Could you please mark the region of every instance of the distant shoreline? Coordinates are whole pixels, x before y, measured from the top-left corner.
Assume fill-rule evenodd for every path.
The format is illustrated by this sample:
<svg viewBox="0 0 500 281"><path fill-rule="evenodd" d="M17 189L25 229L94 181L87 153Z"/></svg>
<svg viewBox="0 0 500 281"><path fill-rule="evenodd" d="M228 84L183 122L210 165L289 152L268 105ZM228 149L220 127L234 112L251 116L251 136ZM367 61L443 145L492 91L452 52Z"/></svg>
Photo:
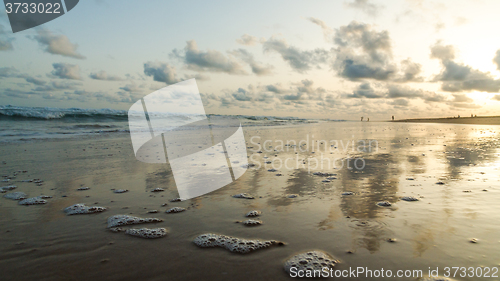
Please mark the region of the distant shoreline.
<svg viewBox="0 0 500 281"><path fill-rule="evenodd" d="M388 121L391 122L401 122L424 123L440 123L463 124L487 125L500 125L500 116L480 116L476 117L459 117L461 118L456 117L436 118L427 118L407 119Z"/></svg>

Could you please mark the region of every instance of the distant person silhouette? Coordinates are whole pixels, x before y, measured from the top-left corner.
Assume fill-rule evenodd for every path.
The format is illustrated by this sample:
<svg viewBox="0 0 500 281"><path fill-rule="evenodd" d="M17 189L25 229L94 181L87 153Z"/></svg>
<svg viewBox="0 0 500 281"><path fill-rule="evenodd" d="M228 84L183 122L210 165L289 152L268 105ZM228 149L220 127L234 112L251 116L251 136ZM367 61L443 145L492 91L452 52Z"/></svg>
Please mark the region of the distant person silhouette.
<svg viewBox="0 0 500 281"><path fill-rule="evenodd" d="M392 115L392 121L396 120L395 119L394 115L393 117Z"/></svg>
<svg viewBox="0 0 500 281"><path fill-rule="evenodd" d="M369 122L370 118L367 118L367 122Z"/></svg>
<svg viewBox="0 0 500 281"><path fill-rule="evenodd" d="M361 117L361 122L362 122L364 117Z"/></svg>

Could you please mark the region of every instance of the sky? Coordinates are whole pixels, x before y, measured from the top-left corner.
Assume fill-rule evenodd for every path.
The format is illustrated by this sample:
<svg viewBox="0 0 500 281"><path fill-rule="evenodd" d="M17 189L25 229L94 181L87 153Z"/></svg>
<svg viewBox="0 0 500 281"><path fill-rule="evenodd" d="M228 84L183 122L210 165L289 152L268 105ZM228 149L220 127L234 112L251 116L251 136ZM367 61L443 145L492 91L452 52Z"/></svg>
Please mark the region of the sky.
<svg viewBox="0 0 500 281"><path fill-rule="evenodd" d="M0 11L0 105L41 107L129 109L134 102L158 89L195 77L207 114L286 116L309 118L357 120L362 116L374 120L389 120L393 114L397 118L500 115L500 38L498 34L500 1L473 0L445 1L410 0L402 1L348 0L330 1L189 1L85 0L65 15L37 27L13 34L4 9Z"/></svg>

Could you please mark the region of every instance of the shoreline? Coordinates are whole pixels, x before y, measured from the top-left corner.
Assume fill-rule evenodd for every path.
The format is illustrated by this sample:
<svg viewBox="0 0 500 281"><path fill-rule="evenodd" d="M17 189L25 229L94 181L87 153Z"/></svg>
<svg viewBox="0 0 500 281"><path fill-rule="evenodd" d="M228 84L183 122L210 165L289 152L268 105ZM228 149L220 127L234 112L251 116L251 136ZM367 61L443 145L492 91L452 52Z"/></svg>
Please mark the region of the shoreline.
<svg viewBox="0 0 500 281"><path fill-rule="evenodd" d="M476 117L464 117L456 118L458 117L435 118L418 118L412 119L392 120L386 122L400 122L423 123L440 123L459 124L463 124L486 125L500 125L500 116L480 116Z"/></svg>

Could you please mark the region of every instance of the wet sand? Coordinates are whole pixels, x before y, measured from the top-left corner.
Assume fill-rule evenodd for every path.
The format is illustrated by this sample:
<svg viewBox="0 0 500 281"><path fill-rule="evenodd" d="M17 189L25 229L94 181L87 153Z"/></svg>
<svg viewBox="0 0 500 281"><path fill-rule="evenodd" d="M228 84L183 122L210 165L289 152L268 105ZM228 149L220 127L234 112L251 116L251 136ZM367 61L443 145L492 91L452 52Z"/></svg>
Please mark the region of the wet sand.
<svg viewBox="0 0 500 281"><path fill-rule="evenodd" d="M500 125L500 116L479 116L477 117L464 117L456 118L458 117L436 118L425 118L411 119L395 120L390 122L402 122L425 123L441 123L460 124L464 124L487 125Z"/></svg>
<svg viewBox="0 0 500 281"><path fill-rule="evenodd" d="M14 171L27 170L0 186L13 185L30 196L47 195L53 196L46 205L22 206L15 200L0 198L0 271L4 280L290 280L283 267L286 259L300 252L317 249L328 253L343 261L337 269L362 266L375 270L382 268L394 270L421 269L426 273L429 267L473 266L497 267L500 262L499 220L498 203L500 197L499 166L500 126L483 126L373 122L367 123L348 122L344 123L323 123L294 126L244 128L251 163L262 164L251 168L238 180L205 196L181 202L168 202L178 196L168 165L143 163L135 160L128 135L72 140L61 140L3 144L0 148L0 174L12 176ZM248 254L233 253L221 248L199 248L192 241L202 233L216 233L240 238L284 241L287 245L261 249ZM107 217L118 214L160 218L163 222L135 226L152 228L163 227L170 231L165 238L145 239L107 231ZM321 144L324 140L350 141L377 140L371 152L346 151L338 144L338 150ZM363 158L366 166L358 170L352 163L343 166L316 168L312 159L322 156L326 159ZM77 203L107 207L105 212L94 214L67 216L62 209ZM309 136L309 143L303 150L284 147L285 151L274 151L276 140L303 140ZM250 227L234 222L246 220L245 214L252 210L261 210L262 225ZM264 162L299 158L298 165L291 169L275 166L277 171L269 172L273 167ZM264 140L273 140L270 152L257 153L257 142L263 144ZM166 210L178 206L188 210L175 214L166 214ZM256 199L232 198L232 194L248 193ZM413 202L400 201L401 196L414 196L421 200ZM329 182L315 172L335 174ZM20 181L35 178L43 180L43 185ZM381 207L376 204L388 200L393 206ZM112 189L129 189L125 194L113 193ZM457 280L477 280L477 278L461 277ZM150 192L159 186L165 192ZM89 186L89 190L77 191L81 186ZM394 280L412 280L412 278L390 278ZM396 243L387 242L388 238L396 238ZM472 238L478 239L478 243L469 243ZM159 210L151 215L148 210Z"/></svg>

